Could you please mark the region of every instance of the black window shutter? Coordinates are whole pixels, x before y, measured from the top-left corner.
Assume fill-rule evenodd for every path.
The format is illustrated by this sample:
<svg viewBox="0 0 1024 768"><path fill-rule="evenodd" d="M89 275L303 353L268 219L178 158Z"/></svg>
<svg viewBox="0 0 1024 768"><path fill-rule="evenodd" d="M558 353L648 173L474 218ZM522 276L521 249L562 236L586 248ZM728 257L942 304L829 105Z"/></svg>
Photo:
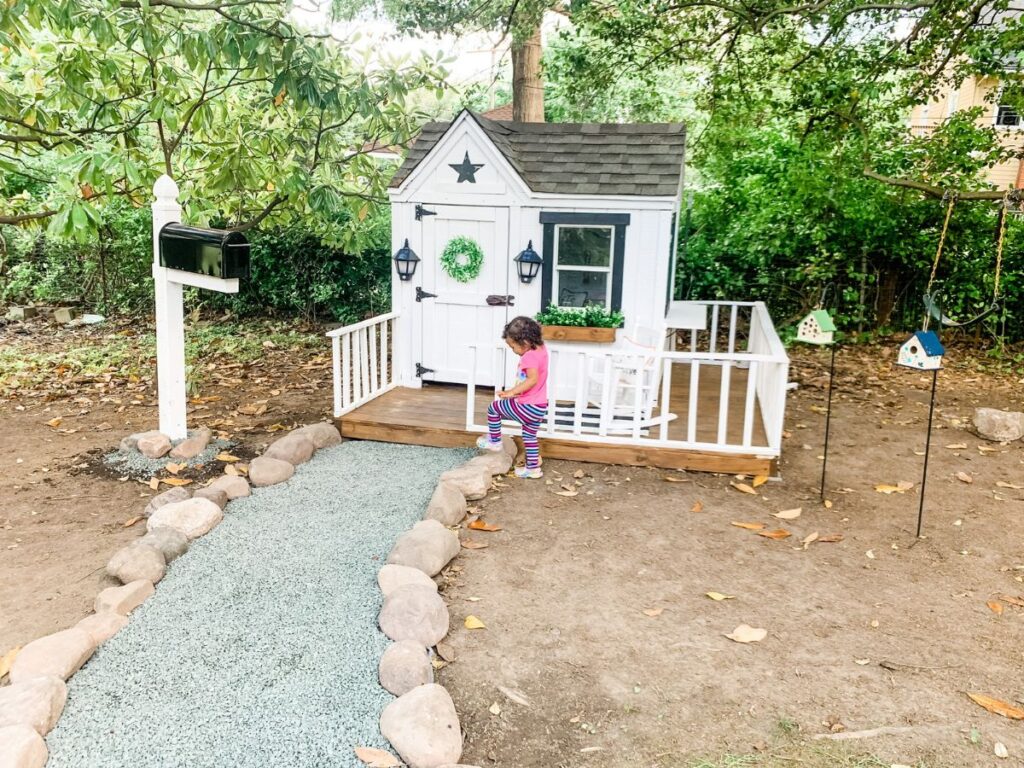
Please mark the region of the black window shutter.
<svg viewBox="0 0 1024 768"><path fill-rule="evenodd" d="M554 224L550 223L543 224L542 265L541 286L542 292L541 311L545 311L552 302L554 243Z"/></svg>

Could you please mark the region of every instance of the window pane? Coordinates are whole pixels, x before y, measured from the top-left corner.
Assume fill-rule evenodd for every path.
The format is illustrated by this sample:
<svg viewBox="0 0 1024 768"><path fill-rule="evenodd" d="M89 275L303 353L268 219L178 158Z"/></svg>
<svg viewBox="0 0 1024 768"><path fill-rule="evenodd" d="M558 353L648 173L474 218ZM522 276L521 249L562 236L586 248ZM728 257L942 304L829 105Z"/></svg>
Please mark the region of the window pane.
<svg viewBox="0 0 1024 768"><path fill-rule="evenodd" d="M996 124L1002 126L1019 126L1021 123L1021 117L1012 107L1004 105L998 106Z"/></svg>
<svg viewBox="0 0 1024 768"><path fill-rule="evenodd" d="M557 305L563 307L581 307L593 304L606 306L608 293L608 272L584 272L568 269L559 269L558 274L558 290Z"/></svg>
<svg viewBox="0 0 1024 768"><path fill-rule="evenodd" d="M558 266L610 266L612 228L572 227L559 227L558 232Z"/></svg>

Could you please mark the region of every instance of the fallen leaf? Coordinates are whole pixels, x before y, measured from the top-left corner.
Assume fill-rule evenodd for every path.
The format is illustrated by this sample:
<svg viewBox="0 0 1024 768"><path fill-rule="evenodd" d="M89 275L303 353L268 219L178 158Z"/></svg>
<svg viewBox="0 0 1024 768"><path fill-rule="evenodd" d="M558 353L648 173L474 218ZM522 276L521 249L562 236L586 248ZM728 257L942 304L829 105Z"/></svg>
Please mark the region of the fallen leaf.
<svg viewBox="0 0 1024 768"><path fill-rule="evenodd" d="M456 653L449 643L442 641L437 644L436 649L437 654L443 659L448 662L452 662L456 660L457 656Z"/></svg>
<svg viewBox="0 0 1024 768"><path fill-rule="evenodd" d="M16 646L5 653L0 659L0 679L2 679L9 671L16 657L21 650L21 646Z"/></svg>
<svg viewBox="0 0 1024 768"><path fill-rule="evenodd" d="M1024 607L1024 598L1020 597L1010 596L1012 595L998 594L998 599L1006 603L1019 607Z"/></svg>
<svg viewBox="0 0 1024 768"><path fill-rule="evenodd" d="M787 538L792 535L790 532L783 529L774 529L776 530L764 531L759 531L757 535L775 540L779 540Z"/></svg>
<svg viewBox="0 0 1024 768"><path fill-rule="evenodd" d="M486 625L478 618L472 615L470 615L465 618L464 624L465 628L471 630L486 628Z"/></svg>
<svg viewBox="0 0 1024 768"><path fill-rule="evenodd" d="M835 543L843 541L844 537L842 534L832 534L824 536L818 538L819 543Z"/></svg>
<svg viewBox="0 0 1024 768"><path fill-rule="evenodd" d="M177 487L185 486L191 484L194 482L190 479L177 478L174 477L170 478L165 478L160 481L166 484Z"/></svg>
<svg viewBox="0 0 1024 768"><path fill-rule="evenodd" d="M239 413L252 416L256 416L263 415L267 410L267 403L259 403L257 404L249 404L241 406L237 409Z"/></svg>
<svg viewBox="0 0 1024 768"><path fill-rule="evenodd" d="M819 538L818 532L813 532L805 537L802 541L802 549L807 550L808 546Z"/></svg>
<svg viewBox="0 0 1024 768"><path fill-rule="evenodd" d="M802 512L802 508L796 508L792 509L784 510L778 513L774 513L773 516L779 519L788 520L799 518Z"/></svg>
<svg viewBox="0 0 1024 768"><path fill-rule="evenodd" d="M989 609L997 615L1002 615L1004 608L1002 604L997 601L988 601L986 604Z"/></svg>
<svg viewBox="0 0 1024 768"><path fill-rule="evenodd" d="M470 539L462 539L461 544L462 548L471 549L480 549L487 548L489 545L486 543Z"/></svg>
<svg viewBox="0 0 1024 768"><path fill-rule="evenodd" d="M955 475L957 479L966 484L973 484L974 478L970 475L962 471L958 471Z"/></svg>
<svg viewBox="0 0 1024 768"><path fill-rule="evenodd" d="M733 632L725 635L728 638L739 643L748 643L759 642L767 636L767 630L763 628L754 628L742 623L734 629Z"/></svg>
<svg viewBox="0 0 1024 768"><path fill-rule="evenodd" d="M160 481L157 477L151 477L148 482L148 486L153 490L158 490Z"/></svg>
<svg viewBox="0 0 1024 768"><path fill-rule="evenodd" d="M470 522L467 526L470 529L489 532L493 532L502 530L501 526L489 524L479 519L477 519Z"/></svg>
<svg viewBox="0 0 1024 768"><path fill-rule="evenodd" d="M866 557L869 559L875 559L875 555L873 551L874 550L868 550L866 553Z"/></svg>
<svg viewBox="0 0 1024 768"><path fill-rule="evenodd" d="M752 483L753 488L757 488L764 484L768 481L769 477L766 475L758 475L753 478Z"/></svg>
<svg viewBox="0 0 1024 768"><path fill-rule="evenodd" d="M758 523L732 522L731 521L731 525L737 527L749 530L754 530L758 531L764 529L766 524Z"/></svg>
<svg viewBox="0 0 1024 768"><path fill-rule="evenodd" d="M691 508L690 512L698 513L703 511L703 504L701 500L697 500Z"/></svg>
<svg viewBox="0 0 1024 768"><path fill-rule="evenodd" d="M856 659L854 660L857 665L864 666L870 663L870 659L865 658L863 659Z"/></svg>
<svg viewBox="0 0 1024 768"><path fill-rule="evenodd" d="M95 426L94 429L97 431L107 431L112 429L112 425L108 422L103 422L100 424Z"/></svg>
<svg viewBox="0 0 1024 768"><path fill-rule="evenodd" d="M488 711L493 715L496 716L500 715L501 711L500 705L496 701L489 707Z"/></svg>
<svg viewBox="0 0 1024 768"><path fill-rule="evenodd" d="M226 464L224 467L225 474L232 476L239 476L240 474L237 468L232 464Z"/></svg>
<svg viewBox="0 0 1024 768"><path fill-rule="evenodd" d="M671 476L663 476L661 480L672 483L686 483L691 481L687 479Z"/></svg>
<svg viewBox="0 0 1024 768"><path fill-rule="evenodd" d="M46 422L46 424L54 428L59 427L62 422L62 418L56 417Z"/></svg>
<svg viewBox="0 0 1024 768"><path fill-rule="evenodd" d="M1024 486L1014 484L1001 481L997 481L995 485L998 487L1003 488L1016 490L1020 490L1024 489Z"/></svg>
<svg viewBox="0 0 1024 768"><path fill-rule="evenodd" d="M824 500L823 504L826 509L830 509L833 507L833 503L831 500L825 499L827 500Z"/></svg>
<svg viewBox="0 0 1024 768"><path fill-rule="evenodd" d="M993 750L994 755L1000 759L1004 759L1008 757L1009 753L1007 747L1003 743L999 742L995 742Z"/></svg>
<svg viewBox="0 0 1024 768"><path fill-rule="evenodd" d="M757 495L757 492L750 486L744 483L731 482L730 485L735 489L741 492L754 495Z"/></svg>
<svg viewBox="0 0 1024 768"><path fill-rule="evenodd" d="M386 751L374 748L362 747L356 747L354 751L357 758L362 762L371 768L400 768L403 764L398 758Z"/></svg>
<svg viewBox="0 0 1024 768"><path fill-rule="evenodd" d="M563 483L560 487L565 490L568 491L573 491L577 490L577 489L575 485Z"/></svg>
<svg viewBox="0 0 1024 768"><path fill-rule="evenodd" d="M225 452L221 452L215 456L215 460L216 459L223 462L235 462L240 460L240 458L229 453Z"/></svg>
<svg viewBox="0 0 1024 768"><path fill-rule="evenodd" d="M530 707L533 706L527 696L520 691L502 686L498 684L497 689L511 701L521 706Z"/></svg>
<svg viewBox="0 0 1024 768"><path fill-rule="evenodd" d="M734 596L712 591L713 592L707 592L706 596L715 601L720 601L725 600L734 599Z"/></svg>
<svg viewBox="0 0 1024 768"><path fill-rule="evenodd" d="M902 493L914 487L912 482L902 481L895 485L883 484L879 484L875 486L875 491L887 494L898 493Z"/></svg>
<svg viewBox="0 0 1024 768"><path fill-rule="evenodd" d="M578 470L577 470L573 473L573 477L577 479L581 479L586 476L584 470L580 469Z"/></svg>
<svg viewBox="0 0 1024 768"><path fill-rule="evenodd" d="M1011 719L1024 720L1024 709L1019 708L1001 700L996 699L983 694L967 693L968 697L981 706L990 712Z"/></svg>
<svg viewBox="0 0 1024 768"><path fill-rule="evenodd" d="M131 527L137 523L145 517L139 514L139 516L135 516L126 521L122 526L126 528Z"/></svg>
<svg viewBox="0 0 1024 768"><path fill-rule="evenodd" d="M643 613L647 616L653 618L660 616L663 612L664 608L643 609Z"/></svg>
<svg viewBox="0 0 1024 768"><path fill-rule="evenodd" d="M575 497L580 493L576 490L564 490L555 492L555 495L566 497Z"/></svg>
<svg viewBox="0 0 1024 768"><path fill-rule="evenodd" d="M164 468L173 475L177 475L182 469L186 468L187 464L169 463Z"/></svg>
<svg viewBox="0 0 1024 768"><path fill-rule="evenodd" d="M953 450L963 450L968 448L967 444L961 443L957 443L955 444L950 444L945 446L945 448Z"/></svg>

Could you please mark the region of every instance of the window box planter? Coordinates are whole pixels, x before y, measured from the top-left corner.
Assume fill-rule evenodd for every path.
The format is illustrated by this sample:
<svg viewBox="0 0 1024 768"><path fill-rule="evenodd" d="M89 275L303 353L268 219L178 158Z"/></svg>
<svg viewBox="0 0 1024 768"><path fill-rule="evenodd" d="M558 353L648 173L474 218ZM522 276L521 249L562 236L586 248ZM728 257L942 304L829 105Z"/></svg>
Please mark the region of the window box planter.
<svg viewBox="0 0 1024 768"><path fill-rule="evenodd" d="M542 325L542 335L545 341L560 341L602 343L610 343L615 341L617 328L613 327L560 326L556 325Z"/></svg>

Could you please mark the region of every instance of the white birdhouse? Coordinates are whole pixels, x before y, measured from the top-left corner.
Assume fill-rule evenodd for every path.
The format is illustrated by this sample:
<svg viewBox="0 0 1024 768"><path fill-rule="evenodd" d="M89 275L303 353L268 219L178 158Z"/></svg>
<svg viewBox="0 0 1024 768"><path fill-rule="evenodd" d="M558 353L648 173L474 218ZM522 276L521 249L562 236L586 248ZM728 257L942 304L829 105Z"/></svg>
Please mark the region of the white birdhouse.
<svg viewBox="0 0 1024 768"><path fill-rule="evenodd" d="M944 348L936 334L931 331L917 331L900 348L897 363L902 366L920 370L935 370L942 368L942 358L945 352Z"/></svg>
<svg viewBox="0 0 1024 768"><path fill-rule="evenodd" d="M821 345L828 345L833 343L833 334L837 330L827 310L819 309L811 312L800 322L797 331L797 340L806 343Z"/></svg>

